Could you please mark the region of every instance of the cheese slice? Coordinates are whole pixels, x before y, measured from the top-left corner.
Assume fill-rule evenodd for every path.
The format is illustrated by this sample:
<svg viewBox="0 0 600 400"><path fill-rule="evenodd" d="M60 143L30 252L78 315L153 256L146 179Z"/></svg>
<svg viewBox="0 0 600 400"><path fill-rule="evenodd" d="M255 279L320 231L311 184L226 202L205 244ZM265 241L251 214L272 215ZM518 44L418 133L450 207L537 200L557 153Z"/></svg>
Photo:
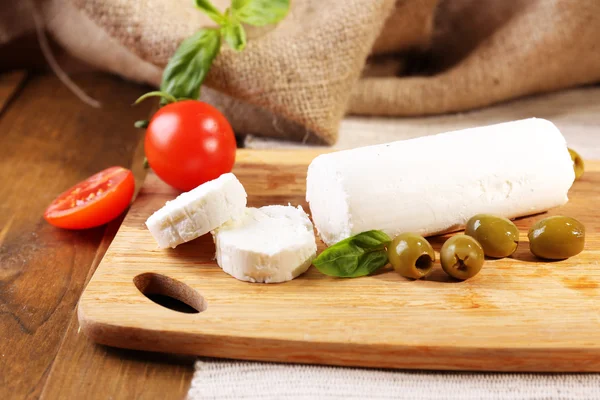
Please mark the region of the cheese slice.
<svg viewBox="0 0 600 400"><path fill-rule="evenodd" d="M175 247L180 244L194 239L208 233L231 219L242 216L246 206L247 196L245 190L234 174L227 173L214 180L205 183L188 192L183 193L150 216L146 222L147 227L161 248Z"/></svg>
<svg viewBox="0 0 600 400"><path fill-rule="evenodd" d="M574 180L573 164L564 138L555 125L546 120L533 118L523 120L464 130L321 155L314 159L308 168L306 196L316 228L324 242L330 245L358 233L374 229L382 230L392 237L405 232L411 232L428 235L459 229L472 216L479 213L489 213L511 218L542 212L568 202L567 193Z"/></svg>
<svg viewBox="0 0 600 400"><path fill-rule="evenodd" d="M216 257L218 265L227 273L241 281L272 283L289 281L306 271L310 266L317 250L313 226L307 215L300 206L296 208L289 206L274 205L257 208L247 208L243 217L230 221L213 232L216 248Z"/></svg>

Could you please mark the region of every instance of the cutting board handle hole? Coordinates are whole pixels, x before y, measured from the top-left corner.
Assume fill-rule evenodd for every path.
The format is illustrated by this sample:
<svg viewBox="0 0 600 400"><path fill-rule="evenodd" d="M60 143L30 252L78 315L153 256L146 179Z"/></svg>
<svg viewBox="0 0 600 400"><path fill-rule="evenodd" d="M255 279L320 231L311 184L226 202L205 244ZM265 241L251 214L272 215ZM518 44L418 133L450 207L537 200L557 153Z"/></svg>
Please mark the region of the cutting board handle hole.
<svg viewBox="0 0 600 400"><path fill-rule="evenodd" d="M155 303L161 306L174 311L191 314L196 314L206 310L207 306L205 299L195 290L183 283L179 281L164 275L153 273L144 273L134 277L133 282L139 291L146 297Z"/></svg>

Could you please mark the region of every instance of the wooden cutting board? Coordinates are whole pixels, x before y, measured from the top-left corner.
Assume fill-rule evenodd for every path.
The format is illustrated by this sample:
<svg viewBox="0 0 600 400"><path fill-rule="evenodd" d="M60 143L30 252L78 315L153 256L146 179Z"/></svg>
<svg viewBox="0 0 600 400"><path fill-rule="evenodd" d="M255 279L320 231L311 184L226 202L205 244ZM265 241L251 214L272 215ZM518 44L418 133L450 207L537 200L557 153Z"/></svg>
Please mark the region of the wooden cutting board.
<svg viewBox="0 0 600 400"><path fill-rule="evenodd" d="M151 173L113 242L80 300L79 317L82 330L95 341L112 346L164 352L188 353L206 356L255 360L394 368L509 371L600 371L600 216L597 211L600 200L600 163L587 162L587 174L571 188L569 204L549 214L564 214L580 219L587 227L586 250L578 256L559 262L541 262L529 253L526 230L540 215L516 221L522 233L522 241L513 258L487 261L480 275L466 282L450 282L437 263L435 272L427 280L411 281L404 279L388 268L373 276L354 279L338 279L321 275L314 267L295 280L281 284L253 284L239 281L226 274L215 264L213 239L208 235L171 250L159 250L144 224L146 217L178 194ZM248 192L249 206L292 203L308 208L304 200L306 167L317 153L309 151L262 151L240 150L234 171ZM202 312L183 313L158 305L140 291L156 298L156 294L174 297ZM438 252L445 237L431 239ZM325 247L319 240L319 251Z"/></svg>

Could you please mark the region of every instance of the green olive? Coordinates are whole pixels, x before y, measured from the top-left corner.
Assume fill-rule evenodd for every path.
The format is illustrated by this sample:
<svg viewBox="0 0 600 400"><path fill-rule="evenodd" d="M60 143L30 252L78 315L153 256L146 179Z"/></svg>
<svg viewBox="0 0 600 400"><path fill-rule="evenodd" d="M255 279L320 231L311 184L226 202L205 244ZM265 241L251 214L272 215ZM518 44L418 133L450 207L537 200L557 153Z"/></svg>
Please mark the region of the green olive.
<svg viewBox="0 0 600 400"><path fill-rule="evenodd" d="M406 278L419 279L425 277L432 271L433 263L435 260L435 253L429 242L421 236L413 233L404 233L394 238L388 248L388 256L389 260L396 272Z"/></svg>
<svg viewBox="0 0 600 400"><path fill-rule="evenodd" d="M574 150L570 148L568 150L573 161L573 166L575 174L575 178L576 180L580 178L583 174L584 172L584 162L580 155Z"/></svg>
<svg viewBox="0 0 600 400"><path fill-rule="evenodd" d="M449 275L460 280L466 280L478 274L482 268L485 258L484 252L482 246L473 237L466 235L460 234L451 237L443 245L440 252L440 259L443 270Z"/></svg>
<svg viewBox="0 0 600 400"><path fill-rule="evenodd" d="M514 223L508 219L503 217L487 214L478 214L473 217L466 223L465 234L472 237L477 240L482 247L486 256L497 258L507 257L514 253L518 247L519 235L518 229Z"/></svg>
<svg viewBox="0 0 600 400"><path fill-rule="evenodd" d="M565 259L578 254L583 250L585 242L585 227L580 222L573 218L564 216L551 216L536 222L530 229L528 235L530 245L530 249L533 254L541 258L554 260Z"/></svg>

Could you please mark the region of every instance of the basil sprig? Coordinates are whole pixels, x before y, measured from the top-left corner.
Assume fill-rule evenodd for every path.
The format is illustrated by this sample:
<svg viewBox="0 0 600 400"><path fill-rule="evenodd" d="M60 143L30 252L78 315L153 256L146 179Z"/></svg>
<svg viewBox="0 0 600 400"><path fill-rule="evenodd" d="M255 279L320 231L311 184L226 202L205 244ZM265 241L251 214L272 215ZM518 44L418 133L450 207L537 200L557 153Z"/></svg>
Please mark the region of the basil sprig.
<svg viewBox="0 0 600 400"><path fill-rule="evenodd" d="M289 10L290 0L232 0L231 6L223 13L216 8L209 0L194 0L196 7L208 15L212 20L218 24L218 28L206 28L202 29L183 41L169 61L163 73L160 90L149 93L139 98L136 103L153 96L161 97L161 105L183 99L197 99L200 94L200 89L209 71L214 60L218 54L223 40L235 51L242 51L246 46L246 33L242 23L257 26L262 26L279 22L286 16Z"/></svg>
<svg viewBox="0 0 600 400"><path fill-rule="evenodd" d="M225 40L229 46L237 51L240 51L244 49L246 45L246 33L243 27L240 22L233 20L221 27L221 32Z"/></svg>
<svg viewBox="0 0 600 400"><path fill-rule="evenodd" d="M247 24L255 26L262 26L276 23L283 19L287 14L289 9L289 0L232 0L231 13L235 18Z"/></svg>
<svg viewBox="0 0 600 400"><path fill-rule="evenodd" d="M326 249L313 261L313 265L321 272L326 275L338 277L352 278L368 275L387 264L388 260L386 248L391 241L388 235L381 231L377 230L366 231L341 241Z"/></svg>
<svg viewBox="0 0 600 400"><path fill-rule="evenodd" d="M206 76L211 66L214 59L220 50L221 42L219 31L212 29L202 29L190 37L184 40L171 58L163 73L162 82L159 90L169 94L177 99L198 99L200 92L200 87Z"/></svg>
<svg viewBox="0 0 600 400"><path fill-rule="evenodd" d="M195 0L195 6L205 12L212 20L221 26L227 22L227 18L208 0Z"/></svg>
<svg viewBox="0 0 600 400"><path fill-rule="evenodd" d="M246 34L244 29L235 14L235 8L232 1L232 7L227 9L224 14L217 10L215 6L208 0L195 0L196 6L198 8L205 12L210 18L220 26L219 30L222 37L229 45L232 48L237 51L240 51L244 49L246 45ZM266 2L271 4L272 0Z"/></svg>

